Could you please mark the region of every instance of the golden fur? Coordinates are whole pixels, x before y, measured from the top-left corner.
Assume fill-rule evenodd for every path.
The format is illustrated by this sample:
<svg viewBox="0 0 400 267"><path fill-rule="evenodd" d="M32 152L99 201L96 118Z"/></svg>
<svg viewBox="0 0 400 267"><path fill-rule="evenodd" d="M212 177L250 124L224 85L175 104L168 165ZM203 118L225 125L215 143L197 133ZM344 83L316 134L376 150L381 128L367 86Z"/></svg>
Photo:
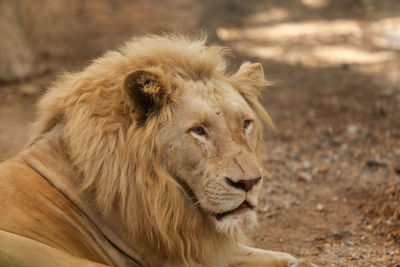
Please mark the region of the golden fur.
<svg viewBox="0 0 400 267"><path fill-rule="evenodd" d="M161 160L164 148L159 144L163 137L162 125L171 120L171 107L181 94L185 87L176 85L177 80L203 81L213 79L218 79L230 84L236 88L261 120L273 127L271 120L257 98L260 88L266 85L264 78L239 75L227 74L225 57L227 49L217 46L205 46L205 40L192 41L181 36L147 36L133 39L120 49L106 53L81 72L75 73L66 73L59 77L39 103L39 117L34 126L37 136L50 130L57 124L61 124L63 128L62 138L65 144L65 148L73 163L80 172L82 179L82 190L95 192L98 208L107 213L113 209L119 209L122 213L125 225L134 239L142 240L150 252L155 250L169 260L182 260L186 262L200 262L212 265L217 265L225 260L235 243L235 239L241 238L239 232L228 235L218 232L208 219L185 196L186 189L173 177ZM160 83L169 90L168 94L160 100L164 103L158 115L149 117L144 126L139 123L128 97L120 90L126 75L138 69L146 69L162 77ZM258 135L258 145L261 138L261 129Z"/></svg>

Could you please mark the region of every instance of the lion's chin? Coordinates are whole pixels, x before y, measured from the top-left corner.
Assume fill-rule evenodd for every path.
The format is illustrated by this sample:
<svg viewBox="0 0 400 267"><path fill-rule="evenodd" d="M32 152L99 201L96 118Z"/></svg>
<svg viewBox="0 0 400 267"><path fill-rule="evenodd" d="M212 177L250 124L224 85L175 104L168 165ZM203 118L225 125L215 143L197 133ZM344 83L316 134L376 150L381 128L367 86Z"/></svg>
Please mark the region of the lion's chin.
<svg viewBox="0 0 400 267"><path fill-rule="evenodd" d="M221 217L223 218L218 218L214 216L213 221L215 225L218 232L229 235L235 235L241 232L250 230L257 225L257 216L255 211L251 209L243 209L239 211L241 212L237 212Z"/></svg>

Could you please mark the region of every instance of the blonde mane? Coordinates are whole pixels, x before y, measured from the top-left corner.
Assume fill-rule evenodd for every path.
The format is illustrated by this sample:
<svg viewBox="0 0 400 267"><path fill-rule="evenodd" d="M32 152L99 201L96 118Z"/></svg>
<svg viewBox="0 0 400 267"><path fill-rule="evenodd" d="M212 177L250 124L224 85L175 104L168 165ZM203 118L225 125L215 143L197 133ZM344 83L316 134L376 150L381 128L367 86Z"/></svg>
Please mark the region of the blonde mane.
<svg viewBox="0 0 400 267"><path fill-rule="evenodd" d="M205 46L205 40L192 41L187 38L179 36L148 36L139 38L134 38L118 50L106 53L81 72L73 73L66 73L59 77L39 103L39 117L34 126L37 135L41 135L57 125L61 125L63 129L61 137L72 163L81 173L83 190L95 191L97 206L107 214L113 209L119 209L125 224L132 238L143 241L149 249L171 260L183 260L187 263L199 262L211 265L218 265L215 255L219 254L221 259L226 256L240 234L229 236L216 232L212 224L192 202L184 194L185 190L170 174L162 162L163 147L159 143L165 137L161 126L169 121L171 116L170 106L165 104L157 115L148 119L143 126L136 122L132 112L132 108L122 93L121 87L125 76L132 71L145 68L150 69L161 74L166 83L178 76L183 79L202 80L217 78L233 83L261 119L272 125L268 115L253 95L254 87L246 87L246 81L236 81L226 74L225 49L218 46ZM172 95L177 97L184 88L176 86Z"/></svg>

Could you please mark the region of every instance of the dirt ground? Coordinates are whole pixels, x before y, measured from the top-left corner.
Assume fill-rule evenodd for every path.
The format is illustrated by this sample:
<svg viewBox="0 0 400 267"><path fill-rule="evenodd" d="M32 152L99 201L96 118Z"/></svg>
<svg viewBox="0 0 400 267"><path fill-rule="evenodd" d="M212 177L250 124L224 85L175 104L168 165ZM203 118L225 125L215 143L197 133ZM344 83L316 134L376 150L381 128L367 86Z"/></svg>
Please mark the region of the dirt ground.
<svg viewBox="0 0 400 267"><path fill-rule="evenodd" d="M88 59L120 43L129 36L146 32L179 31L197 35L201 30L207 31L211 39L231 48L233 52L232 62L236 67L243 59L262 63L267 78L274 82L263 95L263 104L267 107L277 126L277 132L266 132L263 158L266 170L266 178L258 210L260 221L258 229L249 234L253 243L261 248L288 252L299 257L307 257L320 266L400 266L400 6L398 0L361 0L217 1L172 0L164 1L102 1L86 0L76 16L83 25L71 38L80 38L79 47L72 56L48 59L49 71L44 75L21 83L0 85L0 161L9 158L21 150L29 137L29 124L34 118L34 104L60 69L76 70L88 64Z"/></svg>

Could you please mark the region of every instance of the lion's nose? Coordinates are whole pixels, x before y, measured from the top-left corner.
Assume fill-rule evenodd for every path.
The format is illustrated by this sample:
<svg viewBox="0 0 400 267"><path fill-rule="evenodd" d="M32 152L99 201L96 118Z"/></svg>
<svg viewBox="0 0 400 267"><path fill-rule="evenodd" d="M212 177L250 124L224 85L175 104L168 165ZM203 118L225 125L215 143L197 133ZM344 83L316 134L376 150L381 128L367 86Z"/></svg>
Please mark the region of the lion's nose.
<svg viewBox="0 0 400 267"><path fill-rule="evenodd" d="M244 180L240 180L237 182L234 181L228 177L225 177L227 183L233 187L241 189L245 191L246 192L251 190L261 179L261 177L256 178L254 179Z"/></svg>

